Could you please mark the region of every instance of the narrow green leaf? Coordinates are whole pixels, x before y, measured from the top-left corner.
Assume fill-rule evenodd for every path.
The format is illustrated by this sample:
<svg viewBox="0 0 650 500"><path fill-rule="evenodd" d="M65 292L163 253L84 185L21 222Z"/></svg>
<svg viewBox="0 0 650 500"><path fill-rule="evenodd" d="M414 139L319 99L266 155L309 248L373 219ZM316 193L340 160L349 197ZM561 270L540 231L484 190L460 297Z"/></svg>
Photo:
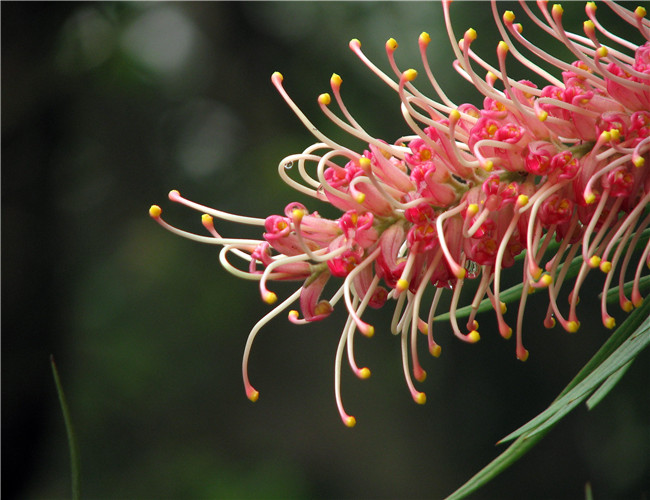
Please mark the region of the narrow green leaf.
<svg viewBox="0 0 650 500"><path fill-rule="evenodd" d="M64 420L67 435L71 466L71 476L72 500L80 500L80 462L77 444L68 406L53 355L50 358L53 375L60 404Z"/></svg>
<svg viewBox="0 0 650 500"><path fill-rule="evenodd" d="M528 423L501 441L515 439L508 448L446 499L455 500L464 498L484 485L506 469L533 447L565 415L592 393L591 407L598 403L621 377L626 369L640 352L650 344L650 299L646 299L639 308L635 309L621 326L609 339L547 409Z"/></svg>
<svg viewBox="0 0 650 500"><path fill-rule="evenodd" d="M633 360L631 360L608 378L601 385L590 397L587 401L586 404L589 410L592 410L611 390L615 386L632 364Z"/></svg>

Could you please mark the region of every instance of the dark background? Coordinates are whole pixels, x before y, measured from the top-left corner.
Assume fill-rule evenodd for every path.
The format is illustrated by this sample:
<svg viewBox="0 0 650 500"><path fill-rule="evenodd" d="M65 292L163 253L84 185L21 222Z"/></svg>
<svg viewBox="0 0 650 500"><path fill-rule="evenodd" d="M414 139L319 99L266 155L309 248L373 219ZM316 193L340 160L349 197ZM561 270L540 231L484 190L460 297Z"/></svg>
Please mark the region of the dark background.
<svg viewBox="0 0 650 500"><path fill-rule="evenodd" d="M399 41L398 64L419 69L417 37L424 29L434 38L428 52L443 86L455 101L481 103L474 89L453 71L439 3L66 3L2 2L2 498L65 498L70 496L69 460L65 431L49 364L50 354L55 356L70 406L81 453L82 492L86 498L441 498L453 491L500 452L494 443L544 409L609 335L598 322L598 301L587 285L580 308L583 325L578 335L540 328L546 302L542 294L530 298L526 319L526 344L531 354L526 364L516 361L513 342L500 339L490 315L480 316L482 341L473 347L458 342L445 324L436 331L444 356L434 360L421 352L428 379L418 386L428 394L426 406L413 404L402 377L398 340L389 334L390 310L370 316L378 334L356 342L357 360L374 372L369 381L358 381L343 367L343 400L359 423L351 430L340 423L332 392L334 355L344 316L341 311L322 323L296 328L281 315L260 333L251 357L251 378L262 395L254 406L246 399L241 382L241 357L248 330L267 310L254 283L240 281L219 268L216 247L198 245L165 232L146 215L151 203L160 203L169 221L201 233L199 214L167 202L168 189L176 188L190 198L221 209L259 217L281 212L288 201L303 201L312 211L324 209L292 192L276 175L282 157L305 149L313 140L270 85L271 72L282 71L288 91L319 127L336 138L343 137L319 113L315 97L328 90L331 72L342 75L344 98L359 121L372 133L389 141L409 131L400 118L398 98L366 69L346 46L352 37L361 39L365 53L388 72L383 43L391 36ZM555 428L533 451L472 498L584 499L585 483L591 482L595 498L648 498L650 490L649 352L643 353L616 389L591 413L581 406ZM460 2L452 6L457 38L471 25L480 33L475 49L491 58L497 41L488 5ZM565 24L579 30L584 16L582 5L573 4ZM249 229L219 223L218 230L226 236L255 236ZM521 69L513 69L514 78L535 78ZM418 88L432 95L423 73ZM293 287L273 285L285 296Z"/></svg>

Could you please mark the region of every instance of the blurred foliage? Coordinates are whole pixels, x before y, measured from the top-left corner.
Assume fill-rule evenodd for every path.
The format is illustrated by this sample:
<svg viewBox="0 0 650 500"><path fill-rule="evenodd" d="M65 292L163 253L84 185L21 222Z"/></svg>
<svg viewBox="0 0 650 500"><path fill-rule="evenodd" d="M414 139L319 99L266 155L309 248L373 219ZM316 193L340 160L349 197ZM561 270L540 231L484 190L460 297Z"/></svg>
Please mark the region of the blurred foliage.
<svg viewBox="0 0 650 500"><path fill-rule="evenodd" d="M310 209L322 209L285 187L275 173L282 158L307 146L312 140L270 85L271 72L282 71L288 91L319 127L338 139L343 136L319 114L316 96L327 89L332 71L343 76L343 96L355 116L373 133L388 140L406 133L396 97L349 52L347 41L359 37L367 54L386 69L383 43L391 36L399 40L398 64L418 68L417 36L425 29L434 38L429 50L442 85L456 102L477 100L473 87L453 73L440 4L400 2L315 2L259 3L5 2L2 6L2 328L2 493L5 498L65 498L70 496L68 453L64 427L48 360L54 354L79 440L83 497L96 498L438 498L450 493L498 453L493 443L544 409L609 335L589 313L597 298L582 300L583 326L579 335L541 329L543 297L532 297L525 340L532 356L524 365L515 359L513 343L501 340L489 315L481 319L482 342L474 346L461 345L444 326L437 334L444 356L423 361L430 377L422 386L430 401L424 408L413 404L402 380L398 341L387 334L389 311L379 311L372 319L379 333L371 341L358 340L358 358L374 372L364 383L343 370L343 399L359 424L350 431L338 419L332 391L334 354L343 317L340 311L323 323L300 329L280 317L264 330L253 348L251 375L262 396L254 406L245 397L241 382L241 356L248 330L267 309L253 284L239 281L219 268L216 250L166 234L146 216L151 203L160 203L171 222L200 231L199 214L165 202L167 190L176 188L192 199L229 211L258 216L280 212L288 201L305 201ZM596 498L636 498L650 491L650 396L647 390L649 356L646 351L618 386L594 411L577 410L522 461L477 494L478 498L581 498L588 480ZM471 25L480 33L477 50L489 58L497 40L488 5L460 2L451 7L458 35ZM254 236L249 230L223 223L221 233ZM570 11L578 28L584 14L577 4Z"/></svg>

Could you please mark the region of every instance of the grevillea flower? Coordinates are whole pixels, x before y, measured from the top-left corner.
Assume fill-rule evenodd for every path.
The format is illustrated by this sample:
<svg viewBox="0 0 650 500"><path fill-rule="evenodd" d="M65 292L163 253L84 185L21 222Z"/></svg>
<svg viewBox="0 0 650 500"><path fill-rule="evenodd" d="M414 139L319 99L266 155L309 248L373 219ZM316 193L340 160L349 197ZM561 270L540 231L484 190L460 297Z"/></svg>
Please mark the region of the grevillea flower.
<svg viewBox="0 0 650 500"><path fill-rule="evenodd" d="M362 153L340 145L315 128L285 91L281 73L272 74L272 84L319 142L280 161L279 176L299 192L343 211L338 220L327 219L297 203L288 204L283 215L272 215L264 219L232 215L191 202L172 190L169 199L205 213L202 221L210 236L191 234L166 224L155 204L149 214L166 229L194 240L222 246L220 261L233 275L258 281L262 299L272 305L277 299L268 282L294 279L302 284L252 328L244 351L243 376L247 396L255 402L259 395L248 379L247 364L255 336L268 321L298 302L300 310L288 310L289 321L302 325L326 318L340 303L349 313L340 337L335 362L335 398L343 422L350 427L356 422L343 408L339 381L344 354L357 377L366 379L371 371L356 364L353 348L355 331L370 338L376 329L362 318L367 308L394 307L391 332L401 337L404 378L415 402L424 403L426 399L412 381L426 378L418 357L418 331L426 335L430 354L440 356L441 348L434 338L437 306L443 293L451 294L448 316L454 335L468 344L479 341L477 312L487 302L496 315L500 335L508 339L513 332L502 301L502 271L523 259L519 306L514 325L517 357L524 362L529 357L522 340L524 311L529 291L542 290L548 295L547 328L559 323L569 333L580 327L577 308L581 288L588 273L597 268L604 278L601 307L602 322L608 329L616 326L605 299L614 279L618 280L620 305L627 312L642 302L639 283L644 269L650 262L648 237L650 189L650 27L642 7L632 11L607 1L608 8L629 24L640 45L612 34L596 19L596 4L587 2L583 35L564 30L562 7L541 1L536 15L524 1L520 3L530 21L566 46L574 61L562 61L527 40L512 11L499 14L496 2L491 7L501 38L494 67L471 50L477 34L469 28L458 42L451 23L449 2L443 2L445 22L455 57L454 68L484 96L483 107L453 103L439 87L425 54L431 38L423 32L418 39L424 71L437 93L435 100L414 87L415 69L400 70L394 58L398 43L391 38L385 45L392 76L382 71L365 56L357 39L348 44L353 53L397 94L410 133L390 143L369 135L348 111L341 97L342 79L336 74L330 79L331 91L317 97L322 112L343 130L369 144ZM262 240L224 238L214 229L214 217L257 226L263 229ZM512 63L535 70L537 82L511 79L507 72ZM468 282L475 284L474 295L462 316L459 310L461 292ZM562 285L571 286L568 308L557 303ZM323 297L328 281L340 283L333 295ZM629 299L623 286L627 275L634 276ZM424 291L435 288L431 304L423 304ZM284 167L297 163L297 179ZM556 68L555 73L543 69L534 60ZM339 114L329 109L333 99L339 107ZM236 267L233 257L246 265Z"/></svg>

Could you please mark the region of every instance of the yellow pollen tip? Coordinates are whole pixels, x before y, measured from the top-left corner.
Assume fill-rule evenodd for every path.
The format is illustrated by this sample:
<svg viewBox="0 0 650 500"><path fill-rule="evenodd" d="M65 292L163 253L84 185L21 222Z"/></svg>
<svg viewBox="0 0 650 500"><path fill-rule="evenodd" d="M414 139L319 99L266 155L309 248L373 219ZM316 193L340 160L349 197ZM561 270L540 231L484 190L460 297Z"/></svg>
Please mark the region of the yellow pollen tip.
<svg viewBox="0 0 650 500"><path fill-rule="evenodd" d="M491 160L487 160L482 166L486 172L490 172L493 170L494 166L494 164Z"/></svg>
<svg viewBox="0 0 650 500"><path fill-rule="evenodd" d="M422 32L419 37L419 41L422 43L426 45L426 44L430 43L431 39L429 34L426 32Z"/></svg>
<svg viewBox="0 0 650 500"><path fill-rule="evenodd" d="M547 322L545 319L544 324L544 325L547 329L551 329L554 328L556 324L556 320L552 317L550 317Z"/></svg>
<svg viewBox="0 0 650 500"><path fill-rule="evenodd" d="M280 82L283 81L283 76L279 71L278 73L277 71L272 74L272 79L274 79L280 81Z"/></svg>
<svg viewBox="0 0 650 500"><path fill-rule="evenodd" d="M634 12L636 16L640 18L644 18L647 14L647 13L646 9L641 6L638 6L635 10Z"/></svg>
<svg viewBox="0 0 650 500"><path fill-rule="evenodd" d="M418 380L418 382L423 382L426 380L427 376L427 375L426 371L422 370L421 370L419 374L416 376L416 380Z"/></svg>
<svg viewBox="0 0 650 500"><path fill-rule="evenodd" d="M609 316L603 322L604 326L609 329L613 329L615 327L616 323L615 319L613 317Z"/></svg>
<svg viewBox="0 0 650 500"><path fill-rule="evenodd" d="M588 265L592 268L594 268L599 267L601 260L601 259L599 256L595 255L588 260Z"/></svg>
<svg viewBox="0 0 650 500"><path fill-rule="evenodd" d="M527 205L529 201L529 197L527 195L523 195L523 194L518 196L517 201L518 206L523 207Z"/></svg>
<svg viewBox="0 0 650 500"><path fill-rule="evenodd" d="M263 297L264 302L265 302L270 305L276 302L277 300L277 295L273 292L266 292Z"/></svg>
<svg viewBox="0 0 650 500"><path fill-rule="evenodd" d="M511 11L505 11L503 15L503 21L508 24L514 22L515 18L515 14Z"/></svg>
<svg viewBox="0 0 650 500"><path fill-rule="evenodd" d="M605 131L601 132L599 139L603 142L607 142L611 141L611 133L608 131Z"/></svg>
<svg viewBox="0 0 650 500"><path fill-rule="evenodd" d="M179 191L177 190L171 190L168 195L169 198L172 199L181 196Z"/></svg>
<svg viewBox="0 0 650 500"><path fill-rule="evenodd" d="M437 358L440 357L442 348L438 345L435 345L430 348L430 354L435 357Z"/></svg>
<svg viewBox="0 0 650 500"><path fill-rule="evenodd" d="M366 194L358 192L354 197L356 202L361 204L362 203L363 203L365 199L365 195Z"/></svg>
<svg viewBox="0 0 650 500"><path fill-rule="evenodd" d="M358 162L361 169L362 168L364 171L369 169L371 166L371 160L363 156L361 156Z"/></svg>
<svg viewBox="0 0 650 500"><path fill-rule="evenodd" d="M632 302L630 300L626 300L621 306L624 311L629 313L630 312L632 311L634 307Z"/></svg>
<svg viewBox="0 0 650 500"><path fill-rule="evenodd" d="M330 80L331 85L338 87L339 86L342 84L342 80L340 76L338 74L334 73L333 73Z"/></svg>
<svg viewBox="0 0 650 500"><path fill-rule="evenodd" d="M467 209L467 213L469 216L473 216L477 214L479 210L479 208L478 204L471 203L473 204L468 205Z"/></svg>
<svg viewBox="0 0 650 500"><path fill-rule="evenodd" d="M478 331L474 330L470 331L467 336L469 341L472 343L475 343L479 341L480 339L480 335Z"/></svg>
<svg viewBox="0 0 650 500"><path fill-rule="evenodd" d="M214 220L213 217L208 214L203 214L201 218L203 224L206 225L212 225Z"/></svg>
<svg viewBox="0 0 650 500"><path fill-rule="evenodd" d="M466 275L466 269L464 268L460 268L456 270L454 274L459 279L464 279Z"/></svg>
<svg viewBox="0 0 650 500"><path fill-rule="evenodd" d="M386 45L386 49L389 50L395 50L397 47L398 49L398 44L396 40L393 38L391 38L387 40Z"/></svg>
<svg viewBox="0 0 650 500"><path fill-rule="evenodd" d="M591 1L589 2L587 2L587 7L592 10L595 11L597 10L597 4L595 2Z"/></svg>
<svg viewBox="0 0 650 500"><path fill-rule="evenodd" d="M539 280L543 272L541 268L537 267L532 273L531 271L531 275L534 280L537 281Z"/></svg>
<svg viewBox="0 0 650 500"><path fill-rule="evenodd" d="M461 117L461 115L459 111L457 110L452 110L450 113L449 118L454 121L458 121Z"/></svg>
<svg viewBox="0 0 650 500"><path fill-rule="evenodd" d="M505 51L503 52L507 52L509 51L509 47L506 42L502 41L501 40L498 44L498 50Z"/></svg>
<svg viewBox="0 0 650 500"><path fill-rule="evenodd" d="M552 8L552 13L555 15L562 15L564 11L563 10L562 6L559 4L554 4Z"/></svg>
<svg viewBox="0 0 650 500"><path fill-rule="evenodd" d="M405 291L409 287L409 283L407 280L403 279L399 279L396 286L397 290L401 292Z"/></svg>
<svg viewBox="0 0 650 500"><path fill-rule="evenodd" d="M520 361L524 362L528 359L529 355L529 351L524 349L521 353L517 355L517 357Z"/></svg>
<svg viewBox="0 0 650 500"><path fill-rule="evenodd" d="M644 166L645 162L645 161L644 157L640 156L637 157L632 160L635 166L635 167L640 168Z"/></svg>
<svg viewBox="0 0 650 500"><path fill-rule="evenodd" d="M618 129L611 129L610 131L612 139L612 140L616 141L620 139L620 130Z"/></svg>
<svg viewBox="0 0 650 500"><path fill-rule="evenodd" d="M371 375L371 371L366 367L360 369L358 374L359 378L364 379L368 379Z"/></svg>
<svg viewBox="0 0 650 500"><path fill-rule="evenodd" d="M259 392L256 390L251 390L247 395L248 399L252 402L256 402L259 398Z"/></svg>
<svg viewBox="0 0 650 500"><path fill-rule="evenodd" d="M502 315L503 314L505 314L507 310L507 306L504 302L500 302L500 307Z"/></svg>
<svg viewBox="0 0 650 500"><path fill-rule="evenodd" d="M355 426L356 424L356 419L352 416L348 416L344 419L343 420L344 424L349 428L351 428Z"/></svg>
<svg viewBox="0 0 650 500"><path fill-rule="evenodd" d="M409 82L414 80L417 76L417 71L414 69L407 69L403 74L403 78L407 81Z"/></svg>
<svg viewBox="0 0 650 500"><path fill-rule="evenodd" d="M608 56L608 50L606 47L602 46L596 50L597 55L601 58L604 58Z"/></svg>
<svg viewBox="0 0 650 500"><path fill-rule="evenodd" d="M468 39L471 43L472 42L477 39L477 33L475 29L471 28L467 30L464 35L464 39Z"/></svg>
<svg viewBox="0 0 650 500"><path fill-rule="evenodd" d="M595 202L596 198L596 197L593 193L589 193L584 196L584 198L586 203L588 204L592 204Z"/></svg>
<svg viewBox="0 0 650 500"><path fill-rule="evenodd" d="M370 338L370 337L374 336L375 330L373 326L371 325L367 325L367 327L363 333L365 336Z"/></svg>
<svg viewBox="0 0 650 500"><path fill-rule="evenodd" d="M362 47L361 46L361 41L355 38L349 42L349 46L351 47L354 46L358 48Z"/></svg>
<svg viewBox="0 0 650 500"><path fill-rule="evenodd" d="M162 209L157 205L152 205L149 210L149 214L152 218L156 219L160 217L162 212Z"/></svg>
<svg viewBox="0 0 650 500"><path fill-rule="evenodd" d="M422 392L417 392L413 397L414 401L418 404L423 405L426 403L426 394Z"/></svg>
<svg viewBox="0 0 650 500"><path fill-rule="evenodd" d="M553 283L553 279L551 275L549 274L545 274L541 277L540 282L544 287L548 287L549 286Z"/></svg>
<svg viewBox="0 0 650 500"><path fill-rule="evenodd" d="M324 93L319 95L318 99L318 103L322 105L327 106L331 103L331 98L329 94L328 93Z"/></svg>
<svg viewBox="0 0 650 500"><path fill-rule="evenodd" d="M604 273L608 273L610 272L612 267L612 263L609 261L601 261L600 266L599 264L600 270Z"/></svg>
<svg viewBox="0 0 650 500"><path fill-rule="evenodd" d="M594 23L590 20L587 20L583 22L583 27L585 30L586 31L592 31L596 28L595 27Z"/></svg>
<svg viewBox="0 0 650 500"><path fill-rule="evenodd" d="M294 319L298 319L299 315L299 312L296 310L291 310L290 312L289 310L288 316L294 318Z"/></svg>
<svg viewBox="0 0 650 500"><path fill-rule="evenodd" d="M296 222L301 222L301 221L305 214L305 211L301 209L294 209L292 212L292 217L295 223Z"/></svg>
<svg viewBox="0 0 650 500"><path fill-rule="evenodd" d="M542 122L546 121L546 120L548 117L548 112L544 111L540 111L537 115L538 120Z"/></svg>
<svg viewBox="0 0 650 500"><path fill-rule="evenodd" d="M575 321L569 321L566 326L566 330L570 333L574 333L578 331L580 324L579 322Z"/></svg>

